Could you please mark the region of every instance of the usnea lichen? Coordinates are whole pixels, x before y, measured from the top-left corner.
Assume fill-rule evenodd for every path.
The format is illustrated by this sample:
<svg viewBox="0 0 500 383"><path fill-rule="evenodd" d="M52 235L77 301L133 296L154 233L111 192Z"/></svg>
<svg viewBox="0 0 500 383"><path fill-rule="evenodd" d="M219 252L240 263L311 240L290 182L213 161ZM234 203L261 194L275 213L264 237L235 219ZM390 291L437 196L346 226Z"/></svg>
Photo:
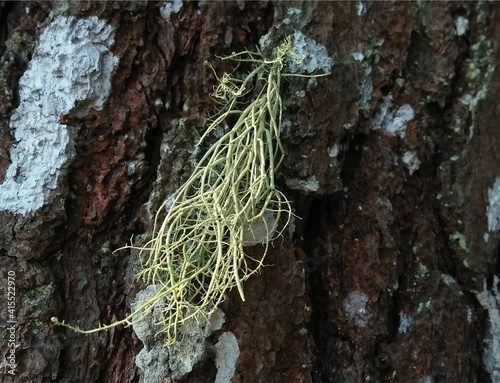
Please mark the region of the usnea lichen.
<svg viewBox="0 0 500 383"><path fill-rule="evenodd" d="M295 58L290 37L273 50L272 59L267 59L259 52L234 53L224 59L252 65L252 71L241 80L227 73L219 78L212 95L218 106L218 111L210 120L199 145L206 142L208 136L229 119L237 121L233 127L215 142L196 165L192 174L176 193L159 207L155 220L152 237L144 246L136 247L140 254L142 269L136 276L147 285L155 286L155 294L137 306L133 312L122 320L90 330L81 330L52 318L54 322L84 333L90 333L120 325L130 325L145 318L155 308L161 307L158 323L168 346L175 343L179 326L192 318L209 317L224 299L229 291L236 287L241 299L245 299L242 283L261 268L270 243L279 236L289 223L292 214L289 201L275 186L275 174L285 154L280 140L282 106L280 89L283 76L301 76L282 73L286 63ZM261 242L264 249L262 259L252 259L245 254L244 245ZM243 97L248 94L252 86L260 91L246 108L240 109ZM168 212L163 219L165 208Z"/></svg>

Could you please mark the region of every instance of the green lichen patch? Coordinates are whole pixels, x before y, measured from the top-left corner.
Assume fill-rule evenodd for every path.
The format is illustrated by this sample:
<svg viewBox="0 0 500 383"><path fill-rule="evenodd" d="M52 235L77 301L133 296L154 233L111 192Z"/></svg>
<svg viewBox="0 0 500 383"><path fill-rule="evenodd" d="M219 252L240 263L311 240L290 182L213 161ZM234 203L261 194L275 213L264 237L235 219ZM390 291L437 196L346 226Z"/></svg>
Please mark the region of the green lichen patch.
<svg viewBox="0 0 500 383"><path fill-rule="evenodd" d="M13 107L13 99L14 95L12 91L17 85L18 78L29 61L36 45L33 37L28 34L15 29L5 42L5 50L0 58L0 105L1 111L7 115Z"/></svg>
<svg viewBox="0 0 500 383"><path fill-rule="evenodd" d="M53 284L49 284L45 285L41 285L27 291L23 296L23 305L26 307L46 307L50 301L55 288Z"/></svg>

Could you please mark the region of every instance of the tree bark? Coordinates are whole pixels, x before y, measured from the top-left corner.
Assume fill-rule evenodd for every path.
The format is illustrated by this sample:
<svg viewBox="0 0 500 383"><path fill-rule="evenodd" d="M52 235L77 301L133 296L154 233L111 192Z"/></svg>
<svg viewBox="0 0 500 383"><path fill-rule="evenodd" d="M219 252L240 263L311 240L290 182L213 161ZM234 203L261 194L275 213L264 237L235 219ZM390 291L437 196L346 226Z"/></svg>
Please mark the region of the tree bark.
<svg viewBox="0 0 500 383"><path fill-rule="evenodd" d="M497 128L500 88L496 42L500 37L499 4L492 2L437 2L175 1L162 2L0 2L0 234L0 297L2 382L38 382L305 381L500 381L499 325L500 136ZM203 62L208 60L219 75L229 71L241 76L248 68L219 59L233 52L256 49L260 41L265 55L286 35L299 36L313 68L321 68L325 53L333 60L329 75L312 79L287 77L283 86L282 140L287 155L277 175L278 187L292 202L296 218L280 240L276 240L266 258L267 267L244 283L245 303L233 290L219 309L219 327L198 329L197 338L185 333L171 351L150 335L143 339L136 327L121 328L86 336L52 324L54 316L86 329L125 318L143 284L134 278L140 267L136 251L116 250L129 243L142 244L150 238L156 210L193 171L192 154L214 105L210 96L217 77ZM259 257L261 247L247 247L248 256Z"/></svg>

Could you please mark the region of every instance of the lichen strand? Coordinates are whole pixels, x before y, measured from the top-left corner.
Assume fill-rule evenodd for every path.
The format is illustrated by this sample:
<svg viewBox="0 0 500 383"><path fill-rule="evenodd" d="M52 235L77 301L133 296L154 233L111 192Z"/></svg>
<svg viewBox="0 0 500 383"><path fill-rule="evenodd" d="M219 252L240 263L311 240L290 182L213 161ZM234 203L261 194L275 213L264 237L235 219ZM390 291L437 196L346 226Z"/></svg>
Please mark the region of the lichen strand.
<svg viewBox="0 0 500 383"><path fill-rule="evenodd" d="M142 303L127 317L113 324L86 331L67 326L85 333L107 329L120 324L129 325L142 319L161 303L161 314L157 324L168 346L175 343L179 326L193 318L209 317L235 286L244 301L242 283L261 268L270 242L279 236L278 222L282 222L286 228L291 216L291 208L287 199L275 186L274 175L284 156L280 135L282 107L280 89L283 68L288 59L297 57L292 51L291 39L287 38L274 50L272 59L267 59L259 52L234 53L226 58L241 63L250 63L254 68L242 81L226 74L220 78L212 96L218 105L218 112L209 120L206 132L201 138L199 145L205 142L210 134L226 122L228 118L236 119L234 126L214 143L197 164L192 174L176 193L159 207L155 220L152 239L141 247L126 246L139 250L143 270L136 276L146 284L155 286L156 294ZM253 232L258 232L258 240L263 243L264 255L259 259L252 259L244 253L245 238L257 237ZM247 107L240 111L241 100L248 92L254 82L259 93ZM169 210L163 220L164 210Z"/></svg>

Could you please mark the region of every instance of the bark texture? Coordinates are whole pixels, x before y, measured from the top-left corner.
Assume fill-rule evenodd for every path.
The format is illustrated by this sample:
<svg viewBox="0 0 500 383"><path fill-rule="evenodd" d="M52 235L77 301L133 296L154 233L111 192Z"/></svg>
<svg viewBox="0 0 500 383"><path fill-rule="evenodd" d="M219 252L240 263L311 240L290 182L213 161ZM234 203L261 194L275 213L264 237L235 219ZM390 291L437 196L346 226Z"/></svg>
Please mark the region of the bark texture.
<svg viewBox="0 0 500 383"><path fill-rule="evenodd" d="M3 359L2 382L85 382L230 381L234 382L389 381L488 381L500 379L500 357L494 353L500 334L498 278L499 271L500 187L493 186L500 175L499 94L499 56L494 43L500 39L499 2L298 2L294 1L40 2L0 2L0 183L25 182L22 167L14 177L8 168L15 162L12 153L22 140L12 129L11 117L23 102L21 78L37 54L36 48L45 29L61 18L75 17L72 23L95 16L114 29L110 51L117 60L111 78L111 89L102 108L91 107L91 99L79 100L69 112L51 114L54 124L67 131L74 148L65 148L69 160L57 171L56 186L46 190L44 206L21 214L11 202L0 204L0 317L1 355L9 357L8 275L15 274L16 368L13 377L7 359ZM268 255L268 267L245 283L245 303L234 290L222 306L224 324L212 332L207 330L197 357L184 350L189 367L178 368L173 351L165 355L153 342L144 346L130 327L86 336L52 325L52 315L87 329L125 317L137 292L145 287L133 279L139 265L134 251L113 251L132 241L147 241L156 207L176 190L192 169L191 155L213 105L209 95L217 78L203 62L207 59L219 74L231 70L244 71L217 57L256 47L264 34L272 45L298 30L312 47L323 46L334 61L330 75L316 79L290 78L284 83L283 142L287 156L278 176L279 187L293 202L297 219ZM153 360L138 368L134 360L143 347L151 348ZM262 249L249 246L247 254L258 256ZM50 149L31 150L33 156Z"/></svg>

